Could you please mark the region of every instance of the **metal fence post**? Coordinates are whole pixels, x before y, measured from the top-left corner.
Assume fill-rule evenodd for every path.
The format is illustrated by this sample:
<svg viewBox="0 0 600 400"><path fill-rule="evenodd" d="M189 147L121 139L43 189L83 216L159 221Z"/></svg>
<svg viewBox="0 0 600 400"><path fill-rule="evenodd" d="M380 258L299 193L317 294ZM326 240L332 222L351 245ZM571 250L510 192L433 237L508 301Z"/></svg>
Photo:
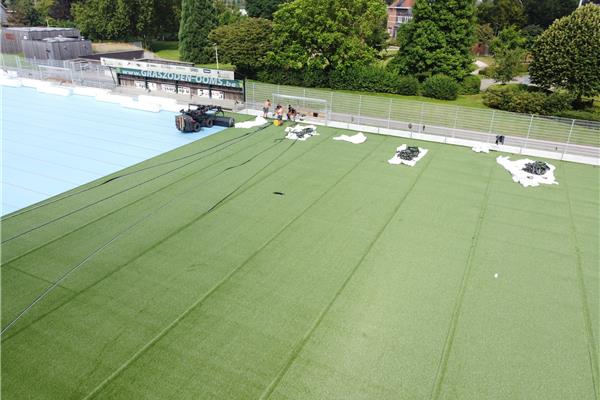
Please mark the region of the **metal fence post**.
<svg viewBox="0 0 600 400"><path fill-rule="evenodd" d="M255 90L256 92L255 86L255 82L253 82L252 87L252 104L251 109L254 109L256 107L255 96Z"/></svg>
<svg viewBox="0 0 600 400"><path fill-rule="evenodd" d="M303 91L303 107L306 108L306 88L304 88Z"/></svg>
<svg viewBox="0 0 600 400"><path fill-rule="evenodd" d="M359 98L359 105L358 114L358 118L357 122L359 126L360 124L361 115L362 105L362 95L360 95Z"/></svg>
<svg viewBox="0 0 600 400"><path fill-rule="evenodd" d="M561 158L561 160L563 160L570 142L573 130L574 129L575 119L573 119L572 122L569 132L566 144L565 144Z"/></svg>
<svg viewBox="0 0 600 400"><path fill-rule="evenodd" d="M391 118L392 106L393 99L391 97L390 99L388 113L388 119L387 128L390 129Z"/></svg>
<svg viewBox="0 0 600 400"><path fill-rule="evenodd" d="M522 153L523 148L526 148L530 134L532 127L534 119L534 115L532 113L529 126L527 134L524 145L522 146L521 147L519 154L523 154Z"/></svg>
<svg viewBox="0 0 600 400"><path fill-rule="evenodd" d="M421 102L420 118L418 132L421 133L423 132L423 127L424 129L423 123L424 113L424 109L425 103ZM411 139L412 137L412 129L411 131Z"/></svg>
<svg viewBox="0 0 600 400"><path fill-rule="evenodd" d="M495 116L496 110L493 110L490 124L489 131L490 136L493 132L493 128ZM491 138L488 134L488 136L486 142L489 142Z"/></svg>
<svg viewBox="0 0 600 400"><path fill-rule="evenodd" d="M330 122L332 118L331 115L333 111L333 103L334 93L335 92L331 91L330 96L329 113L329 120Z"/></svg>
<svg viewBox="0 0 600 400"><path fill-rule="evenodd" d="M452 138L456 137L455 136L455 133L457 128L457 124L460 107L458 105L456 108L454 123L452 133Z"/></svg>

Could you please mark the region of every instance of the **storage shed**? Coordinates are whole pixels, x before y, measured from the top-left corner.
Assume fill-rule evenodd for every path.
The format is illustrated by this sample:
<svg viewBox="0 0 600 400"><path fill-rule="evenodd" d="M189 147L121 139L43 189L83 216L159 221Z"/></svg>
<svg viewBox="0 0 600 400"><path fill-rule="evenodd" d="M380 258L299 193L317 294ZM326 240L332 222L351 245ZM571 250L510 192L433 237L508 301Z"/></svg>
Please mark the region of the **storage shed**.
<svg viewBox="0 0 600 400"><path fill-rule="evenodd" d="M9 28L3 28L0 37L0 51L3 53L20 53L24 51L22 44L23 40L41 40L47 38L51 38L60 36L66 38L72 38L79 39L81 36L79 30L74 28L44 27L13 27Z"/></svg>
<svg viewBox="0 0 600 400"><path fill-rule="evenodd" d="M45 60L67 60L89 55L92 53L92 45L91 41L74 38L58 37L53 37L40 40L22 40L21 42L24 54L26 58Z"/></svg>

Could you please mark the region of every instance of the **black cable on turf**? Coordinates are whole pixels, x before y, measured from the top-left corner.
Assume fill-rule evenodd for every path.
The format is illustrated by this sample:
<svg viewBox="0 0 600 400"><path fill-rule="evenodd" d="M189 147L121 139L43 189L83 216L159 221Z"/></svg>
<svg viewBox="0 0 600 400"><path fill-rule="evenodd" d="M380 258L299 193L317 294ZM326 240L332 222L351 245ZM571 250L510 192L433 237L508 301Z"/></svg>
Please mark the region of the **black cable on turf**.
<svg viewBox="0 0 600 400"><path fill-rule="evenodd" d="M0 242L2 244L9 242L31 232L67 217L85 209L117 196L128 191L143 185L164 176L176 171L204 158L205 157L200 157L149 179L128 187L122 190L71 211L38 225L4 240ZM118 178L130 175L148 169L152 168L159 165L155 165L120 176L111 178L107 181L95 186L73 194L71 195L79 194L91 190ZM241 139L237 142L231 143L227 147L222 147L209 155L212 155L244 140L251 134L256 133L265 128L261 128L243 135L235 139ZM42 204L38 208L72 196L70 195ZM214 146L208 150L213 149L218 146ZM186 156L179 159L190 158ZM171 162L171 161L163 163L163 165Z"/></svg>
<svg viewBox="0 0 600 400"><path fill-rule="evenodd" d="M62 275L59 279L55 281L39 295L11 321L0 331L0 337L32 308L43 299L63 281L71 274L82 266L93 257L128 232L180 197L169 200L145 215L127 227L91 253L87 255L84 259ZM248 182L258 175L289 150L297 142L295 141L283 151L244 181L234 189L194 220L196 221L211 213L224 203L236 192ZM257 157L281 143L282 139L278 139L272 146L262 150L249 159L239 164L227 168L219 173L220 174L230 170L247 164Z"/></svg>
<svg viewBox="0 0 600 400"><path fill-rule="evenodd" d="M14 217L22 215L37 209L74 196L80 194L84 193L111 182L132 175L154 168L183 160L206 152L219 147L235 140L239 139L243 140L269 126L267 125L256 128L255 130L230 139L228 139L213 146L178 158L166 161L136 170L120 175L109 178L108 179L93 186L89 187L77 192L73 192L63 196L39 204L25 209L19 212L14 213L0 219L3 222Z"/></svg>

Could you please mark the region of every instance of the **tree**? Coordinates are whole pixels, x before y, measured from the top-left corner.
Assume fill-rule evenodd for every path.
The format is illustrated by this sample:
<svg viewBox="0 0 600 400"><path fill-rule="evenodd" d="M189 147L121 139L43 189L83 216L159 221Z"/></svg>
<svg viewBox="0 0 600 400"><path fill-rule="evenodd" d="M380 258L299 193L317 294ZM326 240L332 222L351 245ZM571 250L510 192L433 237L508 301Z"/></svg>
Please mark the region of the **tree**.
<svg viewBox="0 0 600 400"><path fill-rule="evenodd" d="M180 1L176 0L87 0L73 3L71 11L72 11L75 22L85 36L92 39L109 40L122 40L130 38L141 38L144 42L165 36L172 37L176 36L179 24L179 7Z"/></svg>
<svg viewBox="0 0 600 400"><path fill-rule="evenodd" d="M10 24L31 26L39 25L40 21L40 17L39 13L34 4L33 0L15 0L9 6L12 13L9 14Z"/></svg>
<svg viewBox="0 0 600 400"><path fill-rule="evenodd" d="M545 28L549 26L557 19L570 14L577 8L579 1L577 0L523 0L528 25L538 25Z"/></svg>
<svg viewBox="0 0 600 400"><path fill-rule="evenodd" d="M508 50L523 49L527 42L527 40L516 27L512 26L502 30L498 36L491 42L490 50L495 54L503 50Z"/></svg>
<svg viewBox="0 0 600 400"><path fill-rule="evenodd" d="M79 28L83 34L91 39L117 40L127 38L132 35L134 29L132 25L133 15L134 10L130 1L126 0L86 0L85 2L75 3L72 8L75 23Z"/></svg>
<svg viewBox="0 0 600 400"><path fill-rule="evenodd" d="M477 25L476 30L476 32L477 42L482 44L486 46L489 46L494 39L495 37L493 29L490 24L486 24L482 25Z"/></svg>
<svg viewBox="0 0 600 400"><path fill-rule="evenodd" d="M182 0L181 17L179 36L179 48L182 60L198 63L205 63L212 60L212 48L208 38L209 33L217 24L217 15L213 0Z"/></svg>
<svg viewBox="0 0 600 400"><path fill-rule="evenodd" d="M284 3L274 15L272 40L275 50L269 53L268 60L270 65L279 68L295 70L307 69L318 71L325 71L338 68L342 69L356 65L367 65L374 61L378 51L385 43L387 37L386 28L387 13L385 4L380 0L296 0L289 3Z"/></svg>
<svg viewBox="0 0 600 400"><path fill-rule="evenodd" d="M246 10L250 17L256 17L268 19L272 19L273 13L278 10L279 5L290 0L246 0Z"/></svg>
<svg viewBox="0 0 600 400"><path fill-rule="evenodd" d="M439 1L417 0L413 12L414 18L401 31L399 37L400 51L390 63L390 67L395 68L403 75L415 75L423 78L431 75L442 74L450 76L457 80L461 80L471 73L473 60L471 53L471 48L475 41L475 29L474 2L470 0Z"/></svg>
<svg viewBox="0 0 600 400"><path fill-rule="evenodd" d="M497 81L499 81L503 84L510 82L513 78L519 74L520 67L523 61L523 58L526 53L524 49L518 48L511 49L510 47L505 49L502 49L495 54L495 65L492 69L492 78Z"/></svg>
<svg viewBox="0 0 600 400"><path fill-rule="evenodd" d="M504 84L511 81L514 77L518 75L524 57L526 53L525 48L527 40L516 27L512 26L502 30L498 36L491 43L490 49L495 56L495 65L492 69L492 78Z"/></svg>
<svg viewBox="0 0 600 400"><path fill-rule="evenodd" d="M240 21L243 17L241 13L238 8L233 7L229 6L222 0L215 0L214 4L218 17L218 26L232 24Z"/></svg>
<svg viewBox="0 0 600 400"><path fill-rule="evenodd" d="M526 42L524 47L530 51L534 44L537 37L545 30L541 26L537 25L528 25L521 29L521 33Z"/></svg>
<svg viewBox="0 0 600 400"><path fill-rule="evenodd" d="M268 52L272 48L270 38L272 31L272 24L270 20L259 18L246 18L236 23L217 27L209 35L209 41L217 44L220 58L224 62L230 63L236 65L236 71L240 72L245 75L253 76L264 64L264 59Z"/></svg>
<svg viewBox="0 0 600 400"><path fill-rule="evenodd" d="M477 6L477 17L480 24L484 24L489 23L494 29L496 33L507 27L514 25L520 27L524 25L526 21L525 12L523 5L522 0L484 0Z"/></svg>
<svg viewBox="0 0 600 400"><path fill-rule="evenodd" d="M52 5L49 11L49 16L56 20L71 20L72 18L71 10L72 4L79 0L54 0Z"/></svg>
<svg viewBox="0 0 600 400"><path fill-rule="evenodd" d="M579 8L573 13L554 22L537 40L532 50L533 60L529 69L532 82L546 88L563 88L576 95L579 101L584 96L593 96L600 93L600 8L592 3Z"/></svg>

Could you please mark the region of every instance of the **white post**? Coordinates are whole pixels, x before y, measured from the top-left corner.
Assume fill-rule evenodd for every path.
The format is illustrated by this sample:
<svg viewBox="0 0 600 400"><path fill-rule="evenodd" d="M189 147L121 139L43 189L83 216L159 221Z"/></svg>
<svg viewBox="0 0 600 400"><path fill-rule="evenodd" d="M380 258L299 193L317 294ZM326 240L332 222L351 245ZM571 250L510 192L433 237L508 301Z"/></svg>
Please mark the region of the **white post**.
<svg viewBox="0 0 600 400"><path fill-rule="evenodd" d="M303 108L306 108L306 88L304 88L303 91Z"/></svg>
<svg viewBox="0 0 600 400"><path fill-rule="evenodd" d="M489 129L489 133L490 135L489 134L486 141L488 144L492 136L490 136L493 132L493 128L495 116L496 110L493 110L491 120Z"/></svg>
<svg viewBox="0 0 600 400"><path fill-rule="evenodd" d="M452 138L456 137L455 136L455 134L457 127L457 123L460 109L461 108L457 106L456 109L454 123L452 133Z"/></svg>
<svg viewBox="0 0 600 400"><path fill-rule="evenodd" d="M220 76L219 69L219 65L218 52L218 48L217 44L214 44L216 57L217 73L218 76Z"/></svg>
<svg viewBox="0 0 600 400"><path fill-rule="evenodd" d="M255 82L253 82L252 87L252 108L253 110L256 106L255 97ZM259 108L260 110L260 107Z"/></svg>
<svg viewBox="0 0 600 400"><path fill-rule="evenodd" d="M360 121L362 106L362 95L360 95L359 98L359 105L358 114L358 118L357 122L359 126L360 125Z"/></svg>
<svg viewBox="0 0 600 400"><path fill-rule="evenodd" d="M423 125L424 109L425 103L421 102L421 105L420 118L418 132L421 133L423 132ZM411 131L411 138L412 136L412 129Z"/></svg>
<svg viewBox="0 0 600 400"><path fill-rule="evenodd" d="M524 148L526 148L530 134L532 128L534 117L534 116L532 113L529 126L527 134L524 145L521 147L519 155L520 154L522 154L523 147Z"/></svg>
<svg viewBox="0 0 600 400"><path fill-rule="evenodd" d="M388 111L388 119L387 128L390 129L391 116L392 108L392 103L393 99L390 98L389 106Z"/></svg>
<svg viewBox="0 0 600 400"><path fill-rule="evenodd" d="M333 108L333 103L334 93L333 90L330 94L329 115L329 121L331 121L331 116Z"/></svg>
<svg viewBox="0 0 600 400"><path fill-rule="evenodd" d="M563 152L561 158L561 160L563 160L568 146L569 146L574 126L575 120L573 118L569 133L568 137L567 142L564 147Z"/></svg>

